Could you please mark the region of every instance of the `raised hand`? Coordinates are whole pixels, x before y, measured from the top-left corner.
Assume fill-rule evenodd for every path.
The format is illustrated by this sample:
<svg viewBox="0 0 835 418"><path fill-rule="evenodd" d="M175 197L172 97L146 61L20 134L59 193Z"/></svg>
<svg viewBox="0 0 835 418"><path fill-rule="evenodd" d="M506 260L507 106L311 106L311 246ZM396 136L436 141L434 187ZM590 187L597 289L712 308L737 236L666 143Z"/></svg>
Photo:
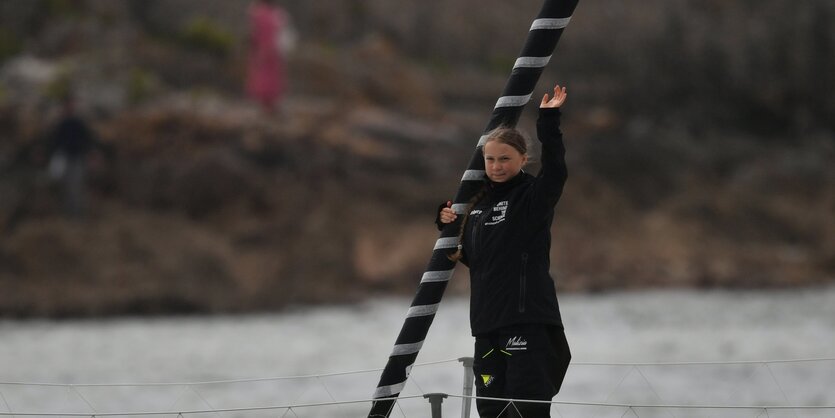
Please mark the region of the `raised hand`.
<svg viewBox="0 0 835 418"><path fill-rule="evenodd" d="M567 97L566 88L556 85L554 89L554 96L550 100L547 92L543 97L539 108L559 108L565 101Z"/></svg>

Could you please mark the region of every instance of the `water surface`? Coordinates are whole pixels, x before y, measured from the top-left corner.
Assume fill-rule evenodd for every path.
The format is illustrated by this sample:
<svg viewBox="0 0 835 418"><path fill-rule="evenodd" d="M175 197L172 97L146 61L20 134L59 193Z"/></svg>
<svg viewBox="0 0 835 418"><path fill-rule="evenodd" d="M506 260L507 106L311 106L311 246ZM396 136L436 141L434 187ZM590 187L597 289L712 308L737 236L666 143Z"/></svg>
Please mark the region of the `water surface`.
<svg viewBox="0 0 835 418"><path fill-rule="evenodd" d="M337 372L377 369L383 367L409 305L409 299L384 299L353 306L305 308L279 314L211 317L129 318L106 320L38 321L0 321L0 382L0 412L66 412L184 411L368 399L378 381L379 371L303 378L187 385L177 384L158 386L83 386L90 383L177 383L326 374ZM561 294L560 303L574 359L561 394L554 400L632 404L703 405L835 405L835 361L769 362L779 360L835 358L835 287L787 291L702 292L692 291L658 291L593 295ZM402 396L416 396L428 392L462 393L463 371L456 358L471 355L466 299L448 298L443 302L417 363L439 363L416 367ZM597 407L564 405L552 408L552 416L675 416L813 417L835 416L835 410L705 410ZM210 414L214 416L365 416L367 404ZM425 399L405 399L393 416L429 416ZM444 404L444 416L460 416L460 399L448 399ZM622 363L731 362L754 361L740 364L648 364L636 366ZM14 382L74 384L78 386L37 386L9 384Z"/></svg>

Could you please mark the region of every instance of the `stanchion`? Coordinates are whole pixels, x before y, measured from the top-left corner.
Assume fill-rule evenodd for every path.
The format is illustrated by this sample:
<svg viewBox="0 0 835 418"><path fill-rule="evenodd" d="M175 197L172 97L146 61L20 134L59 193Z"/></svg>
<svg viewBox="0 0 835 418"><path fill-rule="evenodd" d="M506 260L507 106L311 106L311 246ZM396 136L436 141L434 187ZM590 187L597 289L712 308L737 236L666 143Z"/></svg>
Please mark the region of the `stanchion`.
<svg viewBox="0 0 835 418"><path fill-rule="evenodd" d="M469 418L470 416L474 382L473 361L475 360L471 357L462 357L457 360L464 366L464 380L462 393L464 397L462 399L462 409L461 418Z"/></svg>
<svg viewBox="0 0 835 418"><path fill-rule="evenodd" d="M424 398L428 399L430 403L431 407L431 418L442 418L442 408L441 408L443 400L449 396L444 393L429 393L424 395Z"/></svg>

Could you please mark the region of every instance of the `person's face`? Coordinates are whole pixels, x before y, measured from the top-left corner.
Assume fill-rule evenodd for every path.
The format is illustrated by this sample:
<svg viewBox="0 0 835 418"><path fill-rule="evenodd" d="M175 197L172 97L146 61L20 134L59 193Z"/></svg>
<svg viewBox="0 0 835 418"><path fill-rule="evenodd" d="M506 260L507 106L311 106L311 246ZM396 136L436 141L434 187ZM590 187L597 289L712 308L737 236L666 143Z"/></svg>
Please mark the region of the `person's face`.
<svg viewBox="0 0 835 418"><path fill-rule="evenodd" d="M519 173L527 161L527 155L521 153L511 146L497 141L488 141L483 148L486 175L492 181L498 183L504 182L512 178Z"/></svg>

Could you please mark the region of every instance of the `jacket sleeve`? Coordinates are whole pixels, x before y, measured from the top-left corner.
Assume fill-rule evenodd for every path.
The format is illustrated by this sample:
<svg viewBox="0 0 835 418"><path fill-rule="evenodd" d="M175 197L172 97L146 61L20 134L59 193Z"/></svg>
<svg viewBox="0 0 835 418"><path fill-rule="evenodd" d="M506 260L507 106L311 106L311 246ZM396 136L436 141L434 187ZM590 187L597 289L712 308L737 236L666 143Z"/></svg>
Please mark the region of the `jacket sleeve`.
<svg viewBox="0 0 835 418"><path fill-rule="evenodd" d="M435 211L435 226L438 227L438 231L442 231L443 230L445 225L444 224L441 220L441 210L446 207L446 202L439 204L438 206L438 210Z"/></svg>
<svg viewBox="0 0 835 418"><path fill-rule="evenodd" d="M538 138L541 143L541 168L534 185L531 203L532 216L536 218L547 216L560 199L567 176L567 170L565 160L565 149L560 128L560 120L561 112L559 108L541 108L537 122L537 132Z"/></svg>

